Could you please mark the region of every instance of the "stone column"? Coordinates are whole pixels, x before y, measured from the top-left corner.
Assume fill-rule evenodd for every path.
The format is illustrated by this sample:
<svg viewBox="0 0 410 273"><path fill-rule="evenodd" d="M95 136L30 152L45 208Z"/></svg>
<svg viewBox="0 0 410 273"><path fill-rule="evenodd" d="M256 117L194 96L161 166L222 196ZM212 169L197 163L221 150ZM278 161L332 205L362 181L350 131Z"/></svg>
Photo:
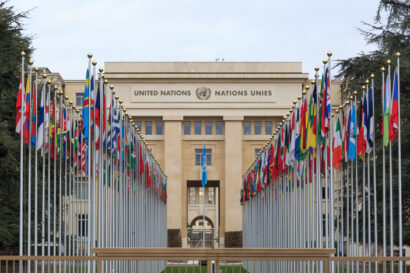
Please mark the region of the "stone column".
<svg viewBox="0 0 410 273"><path fill-rule="evenodd" d="M168 178L167 190L168 196L167 205L168 245L170 247L181 247L182 245L181 235L182 221L181 222L182 212L182 179L182 125L183 116L163 116L164 126L164 157L165 167L164 165L165 172Z"/></svg>
<svg viewBox="0 0 410 273"><path fill-rule="evenodd" d="M221 187L221 204L226 207L220 210L225 213L223 218L221 214L221 227L224 228L223 233L221 229L221 247L223 242L224 247L242 247L242 210L239 203L242 175L242 133L243 116L224 116L225 126L225 176L224 183Z"/></svg>

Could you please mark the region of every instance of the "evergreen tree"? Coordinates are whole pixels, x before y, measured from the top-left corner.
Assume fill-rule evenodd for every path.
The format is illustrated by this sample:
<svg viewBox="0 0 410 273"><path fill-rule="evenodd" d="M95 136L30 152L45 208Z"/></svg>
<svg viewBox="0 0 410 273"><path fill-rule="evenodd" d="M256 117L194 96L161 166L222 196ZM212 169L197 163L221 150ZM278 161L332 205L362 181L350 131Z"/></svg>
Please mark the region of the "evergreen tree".
<svg viewBox="0 0 410 273"><path fill-rule="evenodd" d="M345 99L351 95L353 90L357 90L361 98L361 87L373 72L375 76L375 120L377 164L378 232L379 244L382 244L382 139L381 135L382 107L381 100L382 92L381 88L382 82L380 69L383 65L386 69L387 76L387 60L391 59L391 79L392 81L396 60L395 53L400 51L401 121L401 136L402 174L402 206L403 238L404 244L410 244L410 189L409 185L410 177L410 130L409 122L410 110L410 2L406 0L381 0L373 23L363 23L365 28L360 30L367 42L377 46L377 50L367 54L362 53L358 56L339 61L337 65L341 72L336 77L343 79L342 90L342 98ZM397 168L398 164L397 143L397 138L393 145L393 173L394 231L395 243L398 244L398 205ZM389 246L389 178L387 173L386 181L387 241ZM388 149L386 149L386 169L388 173Z"/></svg>
<svg viewBox="0 0 410 273"><path fill-rule="evenodd" d="M0 2L0 220L0 250L10 247L17 248L19 237L19 178L20 138L15 132L15 124L16 116L15 105L18 92L21 69L21 61L20 52L24 50L28 61L32 49L30 48L31 38L23 34L23 21L27 16L27 12L16 12L14 8L10 6L5 2Z"/></svg>

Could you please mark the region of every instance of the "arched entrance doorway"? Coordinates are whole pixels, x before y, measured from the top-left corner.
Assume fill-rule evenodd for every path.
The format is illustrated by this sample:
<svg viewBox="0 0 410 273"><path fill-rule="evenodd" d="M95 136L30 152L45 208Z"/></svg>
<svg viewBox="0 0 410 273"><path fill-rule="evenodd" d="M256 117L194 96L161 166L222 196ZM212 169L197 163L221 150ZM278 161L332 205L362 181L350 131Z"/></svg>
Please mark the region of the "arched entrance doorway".
<svg viewBox="0 0 410 273"><path fill-rule="evenodd" d="M211 219L207 216L199 215L192 220L189 226L187 234L188 243L188 247L193 248L203 248L203 233L205 233L205 247L210 248L214 248L214 225Z"/></svg>

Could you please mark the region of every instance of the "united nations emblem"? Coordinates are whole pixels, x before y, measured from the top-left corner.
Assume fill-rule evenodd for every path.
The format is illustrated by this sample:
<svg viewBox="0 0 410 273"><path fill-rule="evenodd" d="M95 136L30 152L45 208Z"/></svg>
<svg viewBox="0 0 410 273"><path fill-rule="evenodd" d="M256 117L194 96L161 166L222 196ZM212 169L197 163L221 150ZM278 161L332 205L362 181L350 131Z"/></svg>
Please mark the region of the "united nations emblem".
<svg viewBox="0 0 410 273"><path fill-rule="evenodd" d="M208 100L210 98L211 94L211 89L206 87L200 87L196 89L196 95L199 100Z"/></svg>

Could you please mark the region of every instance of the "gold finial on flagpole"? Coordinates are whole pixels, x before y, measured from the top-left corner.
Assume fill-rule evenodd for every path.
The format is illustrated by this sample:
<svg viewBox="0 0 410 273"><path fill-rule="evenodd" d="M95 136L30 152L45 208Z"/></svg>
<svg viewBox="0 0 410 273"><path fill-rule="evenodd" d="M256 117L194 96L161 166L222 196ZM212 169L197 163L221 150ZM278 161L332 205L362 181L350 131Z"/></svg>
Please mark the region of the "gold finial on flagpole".
<svg viewBox="0 0 410 273"><path fill-rule="evenodd" d="M365 85L361 85L363 86L361 87L364 92L366 88Z"/></svg>
<svg viewBox="0 0 410 273"><path fill-rule="evenodd" d="M51 85L51 80L49 80L51 79L47 80L47 85Z"/></svg>
<svg viewBox="0 0 410 273"><path fill-rule="evenodd" d="M339 113L339 109L335 109L337 110L334 112Z"/></svg>
<svg viewBox="0 0 410 273"><path fill-rule="evenodd" d="M113 90L114 88L114 86L112 85L110 85L110 89Z"/></svg>
<svg viewBox="0 0 410 273"><path fill-rule="evenodd" d="M319 67L317 65L314 69L316 72L319 71Z"/></svg>
<svg viewBox="0 0 410 273"><path fill-rule="evenodd" d="M57 85L54 85L53 88L55 90L57 90Z"/></svg>
<svg viewBox="0 0 410 273"><path fill-rule="evenodd" d="M40 68L36 67L34 68L35 72L38 72L40 70L38 69Z"/></svg>
<svg viewBox="0 0 410 273"><path fill-rule="evenodd" d="M311 80L311 84L313 85L317 82L315 80Z"/></svg>
<svg viewBox="0 0 410 273"><path fill-rule="evenodd" d="M119 98L119 96L115 96L115 99L118 100Z"/></svg>
<svg viewBox="0 0 410 273"><path fill-rule="evenodd" d="M47 74L43 74L42 78L43 76L43 79L45 79L47 78Z"/></svg>
<svg viewBox="0 0 410 273"><path fill-rule="evenodd" d="M346 101L346 105L349 105L350 103L350 101Z"/></svg>
<svg viewBox="0 0 410 273"><path fill-rule="evenodd" d="M65 96L65 100L68 100L70 98L67 96Z"/></svg>
<svg viewBox="0 0 410 273"><path fill-rule="evenodd" d="M76 113L79 113L79 109L76 109Z"/></svg>
<svg viewBox="0 0 410 273"><path fill-rule="evenodd" d="M330 58L332 56L332 52L330 51L328 51L327 56Z"/></svg>
<svg viewBox="0 0 410 273"><path fill-rule="evenodd" d="M293 111L292 107L290 110L290 113L294 112Z"/></svg>
<svg viewBox="0 0 410 273"><path fill-rule="evenodd" d="M358 93L356 90L354 90L353 94L355 97Z"/></svg>
<svg viewBox="0 0 410 273"><path fill-rule="evenodd" d="M21 55L23 58L26 54L25 51L21 51Z"/></svg>
<svg viewBox="0 0 410 273"><path fill-rule="evenodd" d="M385 70L385 68L383 67L381 67L381 71L384 72Z"/></svg>
<svg viewBox="0 0 410 273"><path fill-rule="evenodd" d="M342 109L344 107L341 105L339 105L339 109Z"/></svg>
<svg viewBox="0 0 410 273"><path fill-rule="evenodd" d="M104 79L104 84L107 84L108 82L108 80L106 79Z"/></svg>
<svg viewBox="0 0 410 273"><path fill-rule="evenodd" d="M372 78L374 78L374 74L372 73L370 76L370 78L374 79Z"/></svg>
<svg viewBox="0 0 410 273"><path fill-rule="evenodd" d="M87 55L89 59L91 59L93 55L91 54L93 53L88 53L88 55Z"/></svg>
<svg viewBox="0 0 410 273"><path fill-rule="evenodd" d="M391 64L391 60L389 58L386 63L388 64L386 65L390 65Z"/></svg>
<svg viewBox="0 0 410 273"><path fill-rule="evenodd" d="M366 78L365 84L368 85L369 84L369 80L367 79Z"/></svg>
<svg viewBox="0 0 410 273"><path fill-rule="evenodd" d="M327 59L324 59L323 62L325 64L327 64Z"/></svg>
<svg viewBox="0 0 410 273"><path fill-rule="evenodd" d="M92 62L93 67L94 65L95 67L97 63L94 59Z"/></svg>
<svg viewBox="0 0 410 273"><path fill-rule="evenodd" d="M286 117L289 117L290 115L289 111L287 114L286 112Z"/></svg>
<svg viewBox="0 0 410 273"><path fill-rule="evenodd" d="M308 92L305 90L303 90L302 93L304 95Z"/></svg>
<svg viewBox="0 0 410 273"><path fill-rule="evenodd" d="M293 105L296 105L297 103L297 101L295 100L293 100Z"/></svg>
<svg viewBox="0 0 410 273"><path fill-rule="evenodd" d="M122 104L124 102L121 100L119 100L119 103Z"/></svg>
<svg viewBox="0 0 410 273"><path fill-rule="evenodd" d="M31 58L28 63L29 65L33 65L33 60Z"/></svg>
<svg viewBox="0 0 410 273"><path fill-rule="evenodd" d="M310 86L308 85L306 85L305 89L308 90L310 89Z"/></svg>
<svg viewBox="0 0 410 273"><path fill-rule="evenodd" d="M398 59L400 56L400 52L396 52L396 54L395 54Z"/></svg>
<svg viewBox="0 0 410 273"><path fill-rule="evenodd" d="M331 113L331 117L334 117L334 113Z"/></svg>
<svg viewBox="0 0 410 273"><path fill-rule="evenodd" d="M103 72L103 68L100 67L99 70L100 74L101 73Z"/></svg>
<svg viewBox="0 0 410 273"><path fill-rule="evenodd" d="M296 97L299 99L297 100L301 100L301 96Z"/></svg>

